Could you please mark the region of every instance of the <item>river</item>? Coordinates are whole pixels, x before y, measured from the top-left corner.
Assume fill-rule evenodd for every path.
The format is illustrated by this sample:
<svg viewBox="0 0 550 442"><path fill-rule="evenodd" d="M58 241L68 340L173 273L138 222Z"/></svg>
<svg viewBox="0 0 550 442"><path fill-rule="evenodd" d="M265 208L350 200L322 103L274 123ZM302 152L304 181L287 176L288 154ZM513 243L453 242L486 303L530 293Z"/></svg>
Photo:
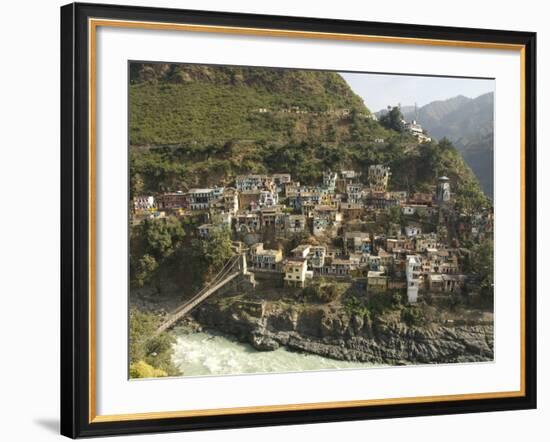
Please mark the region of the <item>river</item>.
<svg viewBox="0 0 550 442"><path fill-rule="evenodd" d="M185 376L223 375L253 373L282 372L298 372L310 370L328 370L348 368L362 368L373 367L375 364L356 362L340 361L315 355L290 351L282 347L274 351L261 352L254 349L251 345L240 343L227 337L210 332L189 333L176 329L176 342L174 346L173 361L182 371Z"/></svg>

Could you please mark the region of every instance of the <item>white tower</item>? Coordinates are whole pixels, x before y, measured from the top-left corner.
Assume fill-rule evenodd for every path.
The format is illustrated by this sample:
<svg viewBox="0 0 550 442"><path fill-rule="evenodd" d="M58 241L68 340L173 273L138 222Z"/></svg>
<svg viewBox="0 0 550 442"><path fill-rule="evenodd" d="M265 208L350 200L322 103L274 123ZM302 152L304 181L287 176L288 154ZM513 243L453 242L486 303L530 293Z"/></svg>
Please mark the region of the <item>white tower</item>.
<svg viewBox="0 0 550 442"><path fill-rule="evenodd" d="M439 204L450 202L451 196L449 177L444 176L438 178L437 193L437 200Z"/></svg>
<svg viewBox="0 0 550 442"><path fill-rule="evenodd" d="M416 255L407 255L406 260L406 269L407 291L408 303L416 303L418 298L419 284L421 265L420 257Z"/></svg>

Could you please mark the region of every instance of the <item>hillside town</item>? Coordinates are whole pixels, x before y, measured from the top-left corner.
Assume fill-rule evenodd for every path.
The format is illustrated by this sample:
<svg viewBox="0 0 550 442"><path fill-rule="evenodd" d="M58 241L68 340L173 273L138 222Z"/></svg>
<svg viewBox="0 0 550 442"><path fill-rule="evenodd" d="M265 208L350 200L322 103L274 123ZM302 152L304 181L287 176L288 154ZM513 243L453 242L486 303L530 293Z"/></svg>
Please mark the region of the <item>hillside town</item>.
<svg viewBox="0 0 550 442"><path fill-rule="evenodd" d="M206 240L217 230L227 229L232 239L245 245L248 271L258 274L271 274L274 281L281 280L286 287L304 287L317 278L330 278L354 282L364 286L366 293L393 292L397 290L405 292L409 303L416 303L424 292L444 294L461 293L476 287L475 276L467 274L463 264L470 250L461 246L463 241L479 241L492 234L493 216L491 208L475 213L459 213L455 207L450 179L441 175L432 191L423 193L389 189L392 171L383 164L370 165L366 177L354 170L325 171L320 182L314 185L303 185L287 173L263 174L244 174L235 177L231 186L192 189L155 195L136 196L133 200L132 223L138 223L145 218L163 218L171 215L191 218L196 225L194 236Z"/></svg>
<svg viewBox="0 0 550 442"><path fill-rule="evenodd" d="M466 98L467 93L418 107L391 105L391 101L421 99L431 77L236 66L131 62L129 80L128 225L129 349L129 378L217 375L432 364L494 361L494 268L492 184L483 189L481 182L492 183L492 95L481 100ZM481 140L484 154L467 163L465 145L460 140ZM393 96L377 84L384 84L411 92L411 96ZM445 79L449 92L469 86L466 80ZM379 98L363 96L353 89L378 92ZM492 79L482 87L493 89Z"/></svg>

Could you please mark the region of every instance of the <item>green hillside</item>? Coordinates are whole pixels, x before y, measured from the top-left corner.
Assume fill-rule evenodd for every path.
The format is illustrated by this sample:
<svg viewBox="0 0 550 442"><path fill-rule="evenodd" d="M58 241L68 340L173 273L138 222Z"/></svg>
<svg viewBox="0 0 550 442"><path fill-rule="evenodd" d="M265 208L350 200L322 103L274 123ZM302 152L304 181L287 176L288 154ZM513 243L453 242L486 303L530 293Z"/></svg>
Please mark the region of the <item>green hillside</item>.
<svg viewBox="0 0 550 442"><path fill-rule="evenodd" d="M185 189L195 186L229 183L232 175L247 172L290 172L295 179L307 184L318 183L325 169L354 168L365 173L369 165L379 163L390 165L393 171L391 186L396 189L427 190L434 185L437 175L447 174L458 197L467 205L480 205L486 202L471 171L451 144L445 141L420 145L408 134L388 129L369 118L370 112L339 74L330 72L160 64L132 64L130 75L130 106L131 190L133 194L145 192L154 194L163 191Z"/></svg>
<svg viewBox="0 0 550 442"><path fill-rule="evenodd" d="M334 116L329 112L345 109L359 113L370 114L359 97L354 94L338 74L329 72L298 71L274 69L216 67L188 65L138 65L132 65L130 95L132 110L130 117L130 137L132 145L151 144L179 144L187 141L203 143L222 142L234 138L243 139L288 140L295 136L303 138L309 134L319 137L330 136L323 132L334 123Z"/></svg>

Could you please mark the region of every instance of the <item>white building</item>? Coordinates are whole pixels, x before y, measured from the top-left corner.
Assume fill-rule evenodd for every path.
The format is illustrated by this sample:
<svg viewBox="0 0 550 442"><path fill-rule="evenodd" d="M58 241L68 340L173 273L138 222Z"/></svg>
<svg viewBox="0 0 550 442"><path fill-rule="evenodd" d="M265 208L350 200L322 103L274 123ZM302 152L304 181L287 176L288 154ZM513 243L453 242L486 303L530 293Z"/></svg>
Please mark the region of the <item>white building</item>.
<svg viewBox="0 0 550 442"><path fill-rule="evenodd" d="M275 207L278 203L278 194L275 192L268 190L261 190L260 193L258 203L260 207Z"/></svg>
<svg viewBox="0 0 550 442"><path fill-rule="evenodd" d="M335 276L339 276L343 277L348 275L353 268L352 262L349 259L333 258L329 262L325 263L325 266L321 268L321 274L323 274Z"/></svg>
<svg viewBox="0 0 550 442"><path fill-rule="evenodd" d="M369 269L374 271L378 271L380 269L381 265L381 257L376 255L367 254L367 264Z"/></svg>
<svg viewBox="0 0 550 442"><path fill-rule="evenodd" d="M391 173L389 167L379 164L369 166L368 173L368 180L371 190L376 191L385 192L387 189L389 180Z"/></svg>
<svg viewBox="0 0 550 442"><path fill-rule="evenodd" d="M412 215L416 212L416 208L413 206L403 206L401 210L404 215Z"/></svg>
<svg viewBox="0 0 550 442"><path fill-rule="evenodd" d="M363 196L363 192L364 186L361 184L347 184L346 187L347 202L356 204L360 202Z"/></svg>
<svg viewBox="0 0 550 442"><path fill-rule="evenodd" d="M338 176L337 172L326 171L324 172L323 173L323 187L324 187L332 191L334 191L336 187L336 183Z"/></svg>
<svg viewBox="0 0 550 442"><path fill-rule="evenodd" d="M421 125L415 120L408 122L404 120L402 122L405 129L414 135L423 134L423 129Z"/></svg>
<svg viewBox="0 0 550 442"><path fill-rule="evenodd" d="M326 251L326 247L322 246L311 246L309 252L307 256L308 268L315 270L319 270L323 267L325 263Z"/></svg>
<svg viewBox="0 0 550 442"><path fill-rule="evenodd" d="M288 173L276 173L272 175L273 184L274 183L275 184L277 193L278 192L283 192L284 189L287 184L291 183L291 175Z"/></svg>
<svg viewBox="0 0 550 442"><path fill-rule="evenodd" d="M420 257L417 255L407 255L406 260L406 269L407 291L408 303L416 303L418 298L418 293L420 281L420 273L422 266Z"/></svg>
<svg viewBox="0 0 550 442"><path fill-rule="evenodd" d="M421 142L427 142L431 141L431 138L425 134L423 129L421 125L415 120L410 121L412 122L407 122L403 119L402 123L405 129L410 133L416 137Z"/></svg>
<svg viewBox="0 0 550 442"><path fill-rule="evenodd" d="M245 175L240 175L236 177L236 188L239 192L257 190L263 190L261 189L271 190L273 186L273 181L271 177L267 175L253 174L249 174Z"/></svg>
<svg viewBox="0 0 550 442"><path fill-rule="evenodd" d="M300 287L304 287L305 285L306 278L313 276L312 272L308 272L307 267L307 260L302 258L290 258L285 261L283 266L284 270L284 280L285 284L289 286Z"/></svg>
<svg viewBox="0 0 550 442"><path fill-rule="evenodd" d="M354 170L342 170L340 173L340 175L342 179L351 180L358 178L360 174Z"/></svg>
<svg viewBox="0 0 550 442"><path fill-rule="evenodd" d="M238 213L236 217L236 223L235 227L238 232L245 233L250 233L259 231L261 227L260 220L260 215L256 213Z"/></svg>
<svg viewBox="0 0 550 442"><path fill-rule="evenodd" d="M300 233L306 231L306 218L304 215L286 214L285 219L285 226L284 226L286 233Z"/></svg>
<svg viewBox="0 0 550 442"><path fill-rule="evenodd" d="M438 178L437 193L437 200L439 204L443 204L449 202L451 198L450 182L449 177L443 176Z"/></svg>
<svg viewBox="0 0 550 442"><path fill-rule="evenodd" d="M215 199L219 199L223 197L225 189L224 187L220 187L216 186L212 189L211 194L212 192L212 198Z"/></svg>
<svg viewBox="0 0 550 442"><path fill-rule="evenodd" d="M416 225L412 224L414 225L408 225L404 228L404 232L407 237L411 238L421 234L422 230L420 226Z"/></svg>
<svg viewBox="0 0 550 442"><path fill-rule="evenodd" d="M189 202L189 206L191 210L205 210L209 208L211 203L219 198L223 193L223 188L211 189L213 188L199 188L195 189L190 189L187 194Z"/></svg>
<svg viewBox="0 0 550 442"><path fill-rule="evenodd" d="M225 188L223 195L224 211L225 211L233 215L237 213L239 207L238 192L233 188Z"/></svg>
<svg viewBox="0 0 550 442"><path fill-rule="evenodd" d="M297 258L306 259L310 251L311 246L308 244L303 244L298 246L291 251L293 257Z"/></svg>
<svg viewBox="0 0 550 442"><path fill-rule="evenodd" d="M250 247L250 253L249 255L251 266L256 269L275 271L277 270L279 264L282 260L282 253L280 250L264 249L263 247L263 243L256 243Z"/></svg>
<svg viewBox="0 0 550 442"><path fill-rule="evenodd" d="M142 195L140 196L135 196L133 200L134 204L134 209L136 212L149 210L155 208L155 198L152 196L146 196Z"/></svg>
<svg viewBox="0 0 550 442"><path fill-rule="evenodd" d="M439 245L437 238L437 234L433 233L427 233L429 234L417 235L415 238L415 250L418 252L425 252L429 249L438 249Z"/></svg>

